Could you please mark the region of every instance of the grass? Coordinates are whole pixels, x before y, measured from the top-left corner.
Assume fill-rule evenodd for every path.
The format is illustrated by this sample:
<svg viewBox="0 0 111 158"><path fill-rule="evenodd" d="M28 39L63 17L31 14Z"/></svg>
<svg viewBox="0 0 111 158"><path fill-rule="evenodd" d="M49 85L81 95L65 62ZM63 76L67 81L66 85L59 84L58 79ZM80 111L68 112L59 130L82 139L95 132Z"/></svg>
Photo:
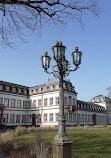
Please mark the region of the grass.
<svg viewBox="0 0 111 158"><path fill-rule="evenodd" d="M71 129L70 127L70 130L67 130L67 133L73 142L72 147L72 153L74 154L74 158L111 158L111 130L106 128L107 129L103 129L97 128L99 129L94 130L94 128L90 129L85 129L81 130L77 129ZM29 144L30 145L31 145L35 142L34 141L38 139L38 141L40 140L44 140L45 143L50 143L53 139L57 132L55 131L45 131L39 132L41 131L37 131L35 132L31 132L26 134L18 135L14 136L13 139L14 142L22 142L22 144L23 148ZM10 136L9 133L8 136Z"/></svg>
<svg viewBox="0 0 111 158"><path fill-rule="evenodd" d="M72 148L72 153L74 154L75 158L111 158L111 130L99 130L101 129L95 130L76 130L78 129L74 130L75 129L71 130L67 130L67 133L73 141ZM41 136L41 132L35 132L33 133L25 134L15 138L15 139L19 139L25 143L32 143L34 140L36 136L36 135ZM51 142L56 134L56 131L44 132L43 130L42 134L42 138L45 139L46 142Z"/></svg>

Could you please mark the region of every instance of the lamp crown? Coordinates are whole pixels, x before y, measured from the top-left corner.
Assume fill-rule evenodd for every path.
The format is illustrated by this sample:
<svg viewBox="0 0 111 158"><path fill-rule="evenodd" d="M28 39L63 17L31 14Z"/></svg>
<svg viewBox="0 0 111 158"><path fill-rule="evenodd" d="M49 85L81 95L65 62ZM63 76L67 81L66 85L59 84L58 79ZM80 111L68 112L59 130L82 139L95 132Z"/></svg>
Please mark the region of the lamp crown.
<svg viewBox="0 0 111 158"><path fill-rule="evenodd" d="M56 45L60 44L59 43L58 39L56 42Z"/></svg>
<svg viewBox="0 0 111 158"><path fill-rule="evenodd" d="M76 48L74 49L78 51L78 47L74 47Z"/></svg>
<svg viewBox="0 0 111 158"><path fill-rule="evenodd" d="M43 53L46 55L49 53L46 51Z"/></svg>
<svg viewBox="0 0 111 158"><path fill-rule="evenodd" d="M58 42L61 44L59 45L62 45L62 41Z"/></svg>

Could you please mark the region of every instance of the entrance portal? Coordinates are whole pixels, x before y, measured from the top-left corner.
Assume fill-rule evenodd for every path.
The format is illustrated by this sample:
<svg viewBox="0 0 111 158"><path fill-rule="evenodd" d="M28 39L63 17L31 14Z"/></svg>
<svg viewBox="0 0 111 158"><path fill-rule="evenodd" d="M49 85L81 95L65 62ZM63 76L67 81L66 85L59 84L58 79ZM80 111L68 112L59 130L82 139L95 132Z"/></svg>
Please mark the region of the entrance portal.
<svg viewBox="0 0 111 158"><path fill-rule="evenodd" d="M94 113L92 116L93 121L93 125L96 125L96 115Z"/></svg>
<svg viewBox="0 0 111 158"><path fill-rule="evenodd" d="M35 126L36 124L36 115L34 114L32 114L32 126Z"/></svg>

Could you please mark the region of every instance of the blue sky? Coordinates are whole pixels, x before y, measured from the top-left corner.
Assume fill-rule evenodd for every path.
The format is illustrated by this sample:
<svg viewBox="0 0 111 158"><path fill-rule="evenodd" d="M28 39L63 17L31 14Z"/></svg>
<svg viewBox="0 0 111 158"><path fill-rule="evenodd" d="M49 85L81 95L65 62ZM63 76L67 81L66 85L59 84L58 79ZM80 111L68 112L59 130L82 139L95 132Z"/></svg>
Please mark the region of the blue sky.
<svg viewBox="0 0 111 158"><path fill-rule="evenodd" d="M75 88L78 93L78 99L88 101L93 97L100 94L107 95L107 91L106 88L111 85L111 17L110 19L111 13L111 0L107 0L105 1L101 0L99 4L102 11L99 17L95 17L91 15L89 15L83 18L83 21L85 25L84 31L77 22L69 21L65 27L50 25L43 27L40 37L36 34L27 37L28 43L24 43L19 41L17 42L18 48L14 49L8 48L2 48L0 45L0 80L11 82L28 86L33 86L43 84L47 82L48 78L53 78L53 76L46 74L43 69L41 65L41 61L40 59L46 49L52 58L52 53L51 46L55 45L55 41L58 40L63 41L63 43L67 48L66 53L66 57L71 63L72 61L71 54L74 49L76 45L83 53L82 59L82 63L79 68L76 72L72 72L68 77L75 87ZM53 58L51 63L53 66Z"/></svg>

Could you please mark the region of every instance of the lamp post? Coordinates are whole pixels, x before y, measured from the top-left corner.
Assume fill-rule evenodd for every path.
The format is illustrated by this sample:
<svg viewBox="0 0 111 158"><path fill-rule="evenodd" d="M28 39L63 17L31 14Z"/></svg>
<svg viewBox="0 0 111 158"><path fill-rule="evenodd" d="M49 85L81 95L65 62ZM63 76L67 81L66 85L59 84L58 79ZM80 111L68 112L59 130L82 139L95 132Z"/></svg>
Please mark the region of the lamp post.
<svg viewBox="0 0 111 158"><path fill-rule="evenodd" d="M76 67L72 70L70 69L70 65L68 61L66 59L65 55L65 51L66 47L62 45L62 42L60 41L56 41L56 45L52 47L53 53L53 57L56 62L56 64L57 65L53 66L53 71L51 72L48 71L49 66L50 68L50 63L51 59L47 52L45 51L44 57L43 55L42 58L42 65L46 73L51 74L55 75L53 76L59 78L59 108L58 125L58 132L56 136L55 137L52 142L53 146L53 158L70 158L72 157L71 148L72 142L71 140L66 133L65 126L65 122L64 107L64 97L63 82L63 78L67 76L68 76L71 71L76 71L79 67L80 63L81 65L81 60L82 52L79 51L77 46L76 48L75 46L75 50L76 51L72 52L73 63L75 66Z"/></svg>

